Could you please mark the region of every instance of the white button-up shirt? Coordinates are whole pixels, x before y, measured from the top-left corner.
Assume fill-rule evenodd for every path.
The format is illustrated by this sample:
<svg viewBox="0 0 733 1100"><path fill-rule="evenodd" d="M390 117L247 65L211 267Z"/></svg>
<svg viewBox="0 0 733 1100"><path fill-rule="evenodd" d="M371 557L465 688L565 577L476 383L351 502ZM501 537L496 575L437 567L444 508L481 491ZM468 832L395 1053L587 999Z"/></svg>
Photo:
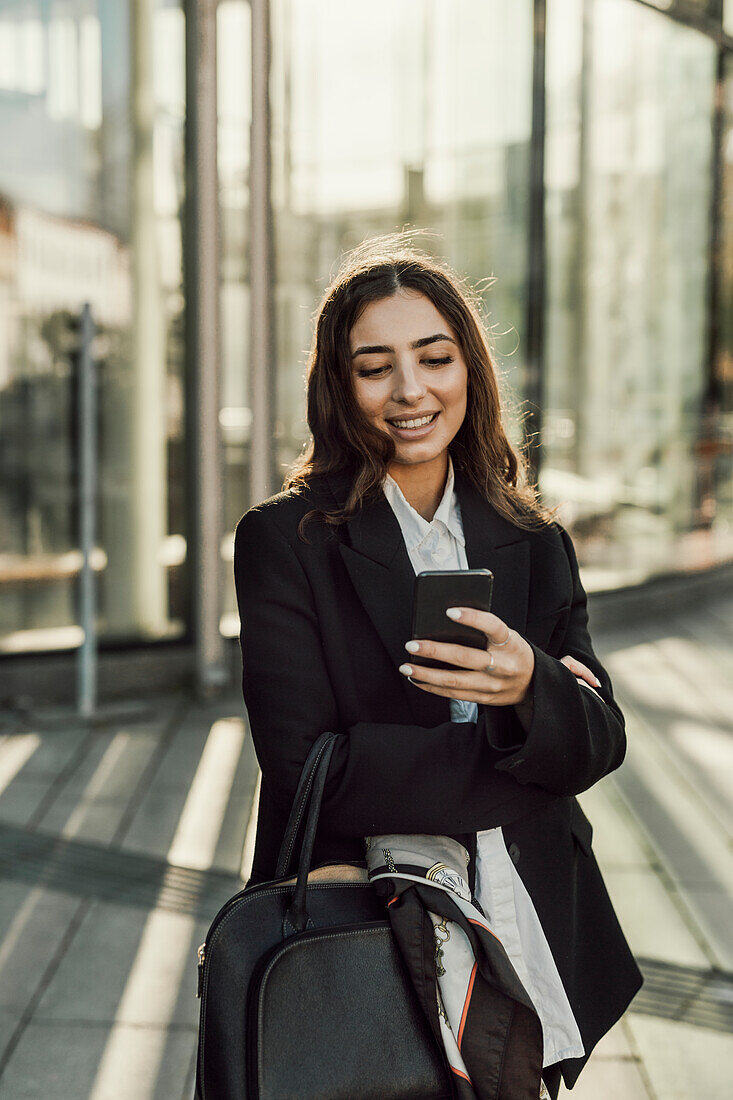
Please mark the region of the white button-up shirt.
<svg viewBox="0 0 733 1100"><path fill-rule="evenodd" d="M501 827L477 832L475 892L493 931L501 942L540 1018L543 1032L543 1068L566 1058L583 1057L584 1049L579 1030L550 949L532 901L507 850ZM432 520L428 522L409 503L392 477L388 474L382 488L398 520L415 573L428 569L468 569L459 503L454 490L454 473L451 457L443 496ZM477 721L478 707L474 702L450 699L451 721Z"/></svg>

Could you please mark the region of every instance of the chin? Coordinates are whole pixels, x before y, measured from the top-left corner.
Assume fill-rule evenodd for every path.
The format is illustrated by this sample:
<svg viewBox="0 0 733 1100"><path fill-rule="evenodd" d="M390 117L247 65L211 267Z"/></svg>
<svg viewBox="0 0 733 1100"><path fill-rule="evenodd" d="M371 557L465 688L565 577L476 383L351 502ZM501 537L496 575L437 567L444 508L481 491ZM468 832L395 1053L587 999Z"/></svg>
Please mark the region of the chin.
<svg viewBox="0 0 733 1100"><path fill-rule="evenodd" d="M403 448L399 447L396 450L396 459L404 464L419 464L435 460L447 450L447 445L440 447L431 446L430 448L421 449L416 445L407 446Z"/></svg>

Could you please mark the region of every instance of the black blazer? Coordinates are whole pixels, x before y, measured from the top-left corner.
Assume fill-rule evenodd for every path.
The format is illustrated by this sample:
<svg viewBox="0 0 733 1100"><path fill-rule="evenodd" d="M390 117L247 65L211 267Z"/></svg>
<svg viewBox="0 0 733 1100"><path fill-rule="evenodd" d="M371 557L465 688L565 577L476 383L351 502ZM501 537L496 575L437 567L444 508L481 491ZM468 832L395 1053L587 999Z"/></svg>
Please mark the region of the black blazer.
<svg viewBox="0 0 733 1100"><path fill-rule="evenodd" d="M513 859L536 908L581 1031L587 1057L563 1063L564 1081L572 1085L595 1043L623 1013L642 980L616 918L591 848L592 828L574 797L621 764L625 751L624 719L614 700L609 676L594 654L587 626L586 600L571 539L559 524L528 532L503 519L457 468L454 485L460 502L469 567L488 567L494 574L493 611L528 640L534 650L533 719L527 731L512 706L480 706L476 723L451 723L448 699L421 691L398 672L410 634L414 572L397 519L383 494L335 531L319 519L308 520L305 543L295 530L306 511L345 503L350 483L345 475L313 478L307 491L281 493L249 510L237 523L233 570L242 629L243 692L262 778L251 883L273 878L277 853L302 765L313 740L326 729L346 735L334 750L319 826L314 862L364 862L363 837L383 833L451 834L475 856L475 831L501 826ZM559 659L566 653L580 659L601 679L600 697L583 687Z"/></svg>

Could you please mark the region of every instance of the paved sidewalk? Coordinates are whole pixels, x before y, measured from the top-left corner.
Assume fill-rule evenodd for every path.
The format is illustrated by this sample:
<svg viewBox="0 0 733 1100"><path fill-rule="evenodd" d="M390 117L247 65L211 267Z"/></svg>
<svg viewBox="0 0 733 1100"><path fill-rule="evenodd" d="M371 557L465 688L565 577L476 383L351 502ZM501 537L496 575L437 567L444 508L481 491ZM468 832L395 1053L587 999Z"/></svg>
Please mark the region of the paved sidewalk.
<svg viewBox="0 0 733 1100"><path fill-rule="evenodd" d="M0 744L0 1100L191 1100L197 1028L196 951L220 902L236 890L251 861L251 809L258 773L237 690L215 704L193 704L182 697L155 697L147 721L117 721L108 728L86 729L71 716L50 725L5 722ZM627 1100L721 1100L729 1096L733 1049L733 720L733 599L724 604L596 639L628 718L630 749L624 767L581 798L595 828L594 845L623 926L649 978L644 990L624 1020L604 1039L571 1095L579 1100L623 1097Z"/></svg>
<svg viewBox="0 0 733 1100"><path fill-rule="evenodd" d="M729 596L680 616L673 612L627 632L598 636L597 645L627 720L629 749L623 766L580 798L594 826L594 847L621 923L646 975L646 985L623 1020L600 1043L573 1091L560 1094L583 1100L622 1096L626 1100L725 1100L732 1095L733 1055L733 599Z"/></svg>
<svg viewBox="0 0 733 1100"><path fill-rule="evenodd" d="M32 729L8 734L0 746L0 928L0 1098L12 1100L191 1100L198 1012L196 996L196 951L218 906L239 887L243 846L257 773L255 757L241 715L240 697L232 697L213 706L194 705L179 698L158 698L151 721L88 731L70 721L57 730Z"/></svg>

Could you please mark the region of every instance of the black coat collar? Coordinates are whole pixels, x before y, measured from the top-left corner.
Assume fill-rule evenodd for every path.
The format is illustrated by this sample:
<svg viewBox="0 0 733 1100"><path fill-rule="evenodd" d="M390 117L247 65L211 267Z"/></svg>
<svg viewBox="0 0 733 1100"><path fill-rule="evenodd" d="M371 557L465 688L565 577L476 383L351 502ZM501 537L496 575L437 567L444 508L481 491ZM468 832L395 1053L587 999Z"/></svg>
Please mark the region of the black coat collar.
<svg viewBox="0 0 733 1100"><path fill-rule="evenodd" d="M346 523L347 539L340 544L340 552L358 595L396 668L408 658L404 643L410 638L413 590L415 576L398 521L384 494L377 496ZM469 568L489 568L494 574L492 609L506 624L523 634L527 617L530 558L527 534L500 515L460 470L455 469L455 488L461 510ZM425 726L433 726L449 720L449 699L421 691L404 679L404 689L416 723ZM334 499L343 506L350 486L348 475L331 475L326 479Z"/></svg>

